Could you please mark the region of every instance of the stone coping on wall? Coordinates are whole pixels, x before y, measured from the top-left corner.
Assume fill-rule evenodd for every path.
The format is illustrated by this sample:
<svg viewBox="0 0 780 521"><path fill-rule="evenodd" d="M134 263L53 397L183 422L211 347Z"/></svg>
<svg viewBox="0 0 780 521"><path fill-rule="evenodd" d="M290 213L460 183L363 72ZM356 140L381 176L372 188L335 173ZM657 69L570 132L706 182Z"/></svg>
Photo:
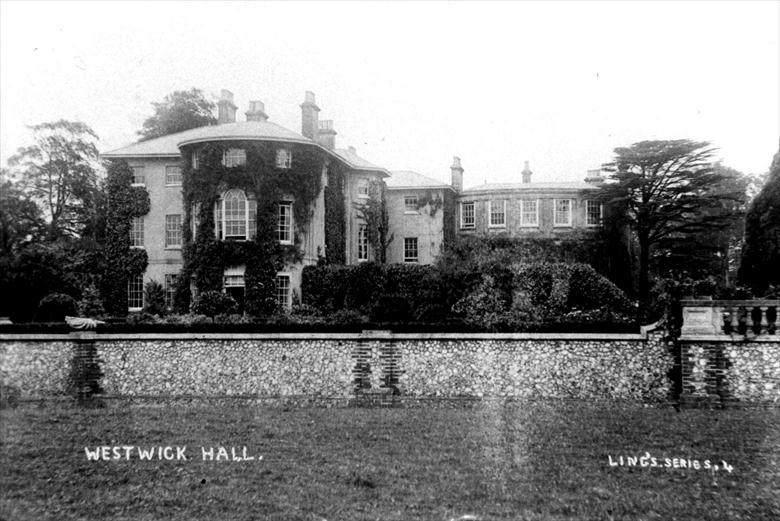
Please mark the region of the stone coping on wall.
<svg viewBox="0 0 780 521"><path fill-rule="evenodd" d="M75 332L67 334L0 334L0 342L21 341L89 341L130 340L146 341L153 340L417 340L421 341L430 340L568 340L578 341L609 340L617 341L646 340L652 326L643 326L640 333L623 334L619 333L449 333L445 332L417 333L394 333L387 331L366 331L362 333L125 333L101 334L86 332Z"/></svg>
<svg viewBox="0 0 780 521"><path fill-rule="evenodd" d="M737 345L741 343L776 343L780 342L780 335L773 335L765 334L748 336L737 334L727 334L684 334L680 336L679 340L685 342L726 342L733 343Z"/></svg>

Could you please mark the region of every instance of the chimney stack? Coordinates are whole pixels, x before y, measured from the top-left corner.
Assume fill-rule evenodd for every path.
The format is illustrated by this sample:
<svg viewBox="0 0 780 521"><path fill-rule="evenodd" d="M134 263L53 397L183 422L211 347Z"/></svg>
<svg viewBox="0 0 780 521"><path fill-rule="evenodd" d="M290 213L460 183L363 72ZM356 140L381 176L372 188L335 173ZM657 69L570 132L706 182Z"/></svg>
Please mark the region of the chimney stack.
<svg viewBox="0 0 780 521"><path fill-rule="evenodd" d="M337 133L333 128L333 120L321 120L318 124L317 142L321 145L329 150L335 150L335 137Z"/></svg>
<svg viewBox="0 0 780 521"><path fill-rule="evenodd" d="M454 190L458 193L462 191L463 187L463 169L461 165L460 158L454 155L453 159L453 163L451 167L451 184Z"/></svg>
<svg viewBox="0 0 780 521"><path fill-rule="evenodd" d="M260 101L255 100L250 102L249 110L245 113L247 121L268 121L268 116L264 109L264 104Z"/></svg>
<svg viewBox="0 0 780 521"><path fill-rule="evenodd" d="M521 171L522 179L522 183L526 184L531 182L532 171L530 169L529 165L529 161L525 161L524 164L524 168L522 172Z"/></svg>
<svg viewBox="0 0 780 521"><path fill-rule="evenodd" d="M235 122L235 116L237 108L233 101L233 93L224 89L221 92L221 97L217 104L218 106L218 124L233 123Z"/></svg>
<svg viewBox="0 0 780 521"><path fill-rule="evenodd" d="M595 186L599 186L603 185L605 180L603 176L601 176L601 169L594 169L592 170L588 170L586 176L587 177L583 180L587 183Z"/></svg>
<svg viewBox="0 0 780 521"><path fill-rule="evenodd" d="M316 140L318 131L318 114L320 110L315 101L315 93L306 90L305 95L305 101L300 105L302 112L302 135L312 140Z"/></svg>

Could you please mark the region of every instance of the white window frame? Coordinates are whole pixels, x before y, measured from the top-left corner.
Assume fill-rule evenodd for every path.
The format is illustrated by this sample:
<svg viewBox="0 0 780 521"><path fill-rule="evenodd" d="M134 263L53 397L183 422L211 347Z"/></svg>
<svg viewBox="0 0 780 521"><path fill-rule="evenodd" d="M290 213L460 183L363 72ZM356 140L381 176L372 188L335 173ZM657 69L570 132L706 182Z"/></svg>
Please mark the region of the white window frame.
<svg viewBox="0 0 780 521"><path fill-rule="evenodd" d="M503 222L499 224L493 224L493 211L494 201L490 200L492 201L488 201L488 228L506 228L506 223L507 219L506 212L506 200L495 201L495 203L502 203L502 210L499 214L497 211L496 215L503 215Z"/></svg>
<svg viewBox="0 0 780 521"><path fill-rule="evenodd" d="M358 224L357 249L357 262L365 262L369 260L369 248L368 233L367 224Z"/></svg>
<svg viewBox="0 0 780 521"><path fill-rule="evenodd" d="M573 204L573 200L569 198L564 199L553 199L553 227L571 227L572 225ZM559 222L557 218L558 216L558 209L557 211L558 202L568 202L568 218L567 222Z"/></svg>
<svg viewBox="0 0 780 521"><path fill-rule="evenodd" d="M226 268L223 273L223 291L229 287L240 287L245 288L245 266L234 266Z"/></svg>
<svg viewBox="0 0 780 521"><path fill-rule="evenodd" d="M359 178L356 180L357 192L357 197L362 198L370 198L369 178Z"/></svg>
<svg viewBox="0 0 780 521"><path fill-rule="evenodd" d="M254 239L256 233L257 203L256 199L248 197L244 191L239 189L232 189L223 193L221 197L216 201L214 211L214 232L216 240L245 241ZM244 234L235 234L227 237L227 212L225 202L228 197L239 196L243 197L244 205L243 219L236 219L231 219L231 223L237 222L239 223L243 220Z"/></svg>
<svg viewBox="0 0 780 521"><path fill-rule="evenodd" d="M139 275L128 280L127 301L128 311L133 312L142 311L144 304L144 286L143 275ZM141 306L134 306L130 304L137 304L139 300L132 298L140 294L140 305ZM138 289L138 283L140 279L140 292Z"/></svg>
<svg viewBox="0 0 780 521"><path fill-rule="evenodd" d="M223 152L222 165L226 167L233 167L242 166L246 165L246 150L241 148L229 148Z"/></svg>
<svg viewBox="0 0 780 521"><path fill-rule="evenodd" d="M165 249L181 249L183 242L182 214L165 214ZM172 229L169 221L178 216L178 229ZM178 242L170 241L173 239L178 238Z"/></svg>
<svg viewBox="0 0 780 521"><path fill-rule="evenodd" d="M164 294L165 304L167 309L172 309L174 304L174 300L177 281L179 274L177 273L168 273L164 275Z"/></svg>
<svg viewBox="0 0 780 521"><path fill-rule="evenodd" d="M404 237L404 263L419 263L419 241L418 237ZM408 246L409 243L406 241L413 241L414 247L414 256L409 254L410 250Z"/></svg>
<svg viewBox="0 0 780 521"><path fill-rule="evenodd" d="M413 194L409 195L404 195L404 214L420 214L418 207L419 199L418 195Z"/></svg>
<svg viewBox="0 0 780 521"><path fill-rule="evenodd" d="M198 152L193 152L191 157L191 161L192 169L195 170L199 168L199 157Z"/></svg>
<svg viewBox="0 0 780 521"><path fill-rule="evenodd" d="M182 183L182 173L180 165L165 165L165 186L180 186ZM175 175L178 177L178 181L171 181L170 178L171 175ZM179 173L171 174L170 169L177 169Z"/></svg>
<svg viewBox="0 0 780 521"><path fill-rule="evenodd" d="M540 199L521 199L521 211L520 226L525 227L532 228L530 227L539 228L539 215ZM526 211L526 205L528 205L532 202L535 206L535 211L533 212L534 218L534 222L532 223L526 221L526 216L531 214L531 212Z"/></svg>
<svg viewBox="0 0 780 521"><path fill-rule="evenodd" d="M191 209L191 213L190 217L192 230L192 241L195 241L200 224L200 215L201 203L197 202L192 205Z"/></svg>
<svg viewBox="0 0 780 521"><path fill-rule="evenodd" d="M293 207L293 202L289 200L284 200L277 203L277 231L276 229L277 239L280 244L290 245L293 244L294 230ZM287 208L287 215L283 215L283 208Z"/></svg>
<svg viewBox="0 0 780 521"><path fill-rule="evenodd" d="M585 225L588 227L597 227L601 225L603 218L603 205L596 200L589 199L585 201ZM589 207L593 204L598 204L598 222L594 223L590 222L590 209Z"/></svg>
<svg viewBox="0 0 780 521"><path fill-rule="evenodd" d="M275 164L276 168L283 169L290 169L292 165L292 153L290 149L284 148L280 148L276 150Z"/></svg>
<svg viewBox="0 0 780 521"><path fill-rule="evenodd" d="M471 201L465 202L460 202L460 228L465 229L474 229L476 224L475 202ZM471 222L467 223L465 220L465 216L464 207L471 206Z"/></svg>
<svg viewBox="0 0 780 521"><path fill-rule="evenodd" d="M145 167L142 165L134 165L130 167L133 172L133 178L131 182L131 186L145 186ZM139 177L142 181L136 181Z"/></svg>
<svg viewBox="0 0 780 521"><path fill-rule="evenodd" d="M130 236L131 248L145 249L144 242L145 239L144 234L144 217L133 217L131 221Z"/></svg>
<svg viewBox="0 0 780 521"><path fill-rule="evenodd" d="M276 283L275 287L276 291L276 300L278 305L281 304L282 309L286 311L290 310L292 306L292 280L291 273L287 272L278 272L276 275ZM280 279L286 279L286 290L283 297L284 301L282 302L280 290Z"/></svg>

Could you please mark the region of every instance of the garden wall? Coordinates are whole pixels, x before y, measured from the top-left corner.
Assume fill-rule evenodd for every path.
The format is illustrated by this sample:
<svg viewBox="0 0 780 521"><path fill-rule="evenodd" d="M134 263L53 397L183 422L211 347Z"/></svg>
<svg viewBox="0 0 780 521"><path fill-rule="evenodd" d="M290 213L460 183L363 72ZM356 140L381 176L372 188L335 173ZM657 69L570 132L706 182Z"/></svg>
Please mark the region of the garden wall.
<svg viewBox="0 0 780 521"><path fill-rule="evenodd" d="M103 375L99 382L106 396L307 396L332 398L379 395L422 397L559 397L664 400L670 395L668 373L674 360L660 332L645 331L641 334L470 334L466 333L410 334L369 331L359 334L135 334L4 335L0 340L0 375L3 385L13 387L23 398L43 398L65 394L72 358L97 362Z"/></svg>

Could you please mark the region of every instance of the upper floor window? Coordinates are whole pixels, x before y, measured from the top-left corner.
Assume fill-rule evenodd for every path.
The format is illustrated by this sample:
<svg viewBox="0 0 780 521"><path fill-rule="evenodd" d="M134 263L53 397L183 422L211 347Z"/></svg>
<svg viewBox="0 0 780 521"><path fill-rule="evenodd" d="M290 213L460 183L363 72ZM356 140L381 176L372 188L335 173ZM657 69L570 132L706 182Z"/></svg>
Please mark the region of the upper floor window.
<svg viewBox="0 0 780 521"><path fill-rule="evenodd" d="M521 226L525 226L534 227L538 226L538 200L524 199L521 202Z"/></svg>
<svg viewBox="0 0 780 521"><path fill-rule="evenodd" d="M143 217L133 217L131 224L130 235L130 239L131 247L135 247L144 248L144 221Z"/></svg>
<svg viewBox="0 0 780 521"><path fill-rule="evenodd" d="M200 226L200 219L201 203L198 202L193 204L191 208L191 213L190 220L192 228L192 240L194 241L197 236L198 230Z"/></svg>
<svg viewBox="0 0 780 521"><path fill-rule="evenodd" d="M603 205L597 201L593 200L586 200L586 226L600 226L603 215Z"/></svg>
<svg viewBox="0 0 780 521"><path fill-rule="evenodd" d="M256 225L257 205L256 200L247 198L245 193L241 190L231 190L224 193L222 198L216 202L214 215L215 225L215 237L219 240L252 240L256 233Z"/></svg>
<svg viewBox="0 0 780 521"><path fill-rule="evenodd" d="M182 220L180 214L173 214L165 216L165 248L177 247L181 247L182 243Z"/></svg>
<svg viewBox="0 0 780 521"><path fill-rule="evenodd" d="M569 199L554 199L554 226L571 226L572 222L572 216L571 209L572 201Z"/></svg>
<svg viewBox="0 0 780 521"><path fill-rule="evenodd" d="M419 213L418 204L418 199L417 195L408 195L404 197L404 209L406 213Z"/></svg>
<svg viewBox="0 0 780 521"><path fill-rule="evenodd" d="M143 308L144 302L143 275L139 275L128 280L128 307L130 311L139 311Z"/></svg>
<svg viewBox="0 0 780 521"><path fill-rule="evenodd" d="M505 199L500 201L488 201L489 219L489 227L506 227L506 203Z"/></svg>
<svg viewBox="0 0 780 521"><path fill-rule="evenodd" d="M369 247L367 225L365 224L360 224L358 227L358 233L357 248L358 254L357 261L367 261L369 257Z"/></svg>
<svg viewBox="0 0 780 521"><path fill-rule="evenodd" d="M191 157L191 161L192 169L198 169L199 167L199 157L197 152L193 152Z"/></svg>
<svg viewBox="0 0 780 521"><path fill-rule="evenodd" d="M358 197L369 198L369 183L368 179L362 178L357 180L357 193Z"/></svg>
<svg viewBox="0 0 780 521"><path fill-rule="evenodd" d="M182 185L182 175L180 166L173 165L169 165L165 167L165 181L166 185Z"/></svg>
<svg viewBox="0 0 780 521"><path fill-rule="evenodd" d="M145 172L143 166L131 166L133 173L132 185L141 186L145 185Z"/></svg>
<svg viewBox="0 0 780 521"><path fill-rule="evenodd" d="M241 166L246 164L246 151L243 149L235 148L231 148L223 152L223 157L222 162L224 166L229 167Z"/></svg>
<svg viewBox="0 0 780 521"><path fill-rule="evenodd" d="M419 258L418 253L418 237L405 237L404 240L404 262L418 262Z"/></svg>
<svg viewBox="0 0 780 521"><path fill-rule="evenodd" d="M475 219L474 202L461 202L461 228L475 228Z"/></svg>
<svg viewBox="0 0 780 521"><path fill-rule="evenodd" d="M277 168L283 169L287 169L291 168L292 160L292 152L288 149L281 148L276 150L276 159L275 164Z"/></svg>
<svg viewBox="0 0 780 521"><path fill-rule="evenodd" d="M292 244L293 240L293 225L292 202L288 201L283 201L278 204L277 217L277 240L283 244Z"/></svg>

